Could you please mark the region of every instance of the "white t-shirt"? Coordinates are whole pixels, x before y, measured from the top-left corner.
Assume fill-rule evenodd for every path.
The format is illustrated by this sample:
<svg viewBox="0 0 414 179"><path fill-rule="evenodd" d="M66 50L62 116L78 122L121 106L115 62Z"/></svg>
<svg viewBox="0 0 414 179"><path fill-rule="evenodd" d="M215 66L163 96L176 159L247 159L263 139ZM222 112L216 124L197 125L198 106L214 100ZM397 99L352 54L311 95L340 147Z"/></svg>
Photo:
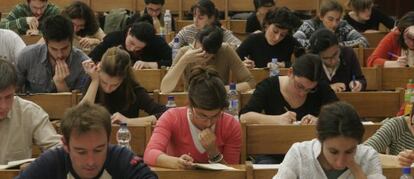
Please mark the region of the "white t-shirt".
<svg viewBox="0 0 414 179"><path fill-rule="evenodd" d="M316 139L310 140L312 141L299 142L292 145L285 157L278 171L276 176L273 177L273 179L295 179L299 178L318 179L328 179L317 158L321 152L321 143ZM356 163L360 165L363 171L367 176L368 179L385 179L382 173L382 168L380 160L379 155L372 147L364 145L358 145L354 159ZM337 179L354 179L353 173L348 169Z"/></svg>
<svg viewBox="0 0 414 179"><path fill-rule="evenodd" d="M10 30L4 29L0 29L0 59L8 61L15 65L16 65L16 63L17 57L20 52L26 45L19 35L14 32Z"/></svg>

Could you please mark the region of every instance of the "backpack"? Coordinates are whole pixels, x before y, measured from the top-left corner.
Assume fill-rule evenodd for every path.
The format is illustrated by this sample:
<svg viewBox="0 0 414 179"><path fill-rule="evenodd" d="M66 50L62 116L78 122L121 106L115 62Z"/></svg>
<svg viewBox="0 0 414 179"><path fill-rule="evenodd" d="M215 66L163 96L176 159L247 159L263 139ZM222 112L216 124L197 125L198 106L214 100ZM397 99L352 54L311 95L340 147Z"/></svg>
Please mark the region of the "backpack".
<svg viewBox="0 0 414 179"><path fill-rule="evenodd" d="M118 31L123 30L126 28L128 19L129 19L130 15L130 11L124 8L120 8L116 9L112 9L106 16L105 19L104 28L104 32L107 34L114 31Z"/></svg>

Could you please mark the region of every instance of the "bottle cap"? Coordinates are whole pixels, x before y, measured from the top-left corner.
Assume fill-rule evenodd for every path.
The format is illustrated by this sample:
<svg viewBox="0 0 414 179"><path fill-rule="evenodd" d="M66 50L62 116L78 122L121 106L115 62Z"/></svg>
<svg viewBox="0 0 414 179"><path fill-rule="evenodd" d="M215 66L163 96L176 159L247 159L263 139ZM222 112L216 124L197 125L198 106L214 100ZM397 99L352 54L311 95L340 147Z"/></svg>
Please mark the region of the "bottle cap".
<svg viewBox="0 0 414 179"><path fill-rule="evenodd" d="M174 43L179 43L179 38L177 37L174 38Z"/></svg>
<svg viewBox="0 0 414 179"><path fill-rule="evenodd" d="M230 86L230 90L236 90L236 83L232 83L234 82L230 83L229 88Z"/></svg>
<svg viewBox="0 0 414 179"><path fill-rule="evenodd" d="M403 174L411 174L411 168L409 167L405 167L401 170L403 170Z"/></svg>
<svg viewBox="0 0 414 179"><path fill-rule="evenodd" d="M167 97L168 101L174 101L174 96L169 96Z"/></svg>
<svg viewBox="0 0 414 179"><path fill-rule="evenodd" d="M272 63L277 63L278 61L278 59L276 58L272 58Z"/></svg>
<svg viewBox="0 0 414 179"><path fill-rule="evenodd" d="M121 122L120 125L122 127L126 127L127 125L127 123L125 122Z"/></svg>
<svg viewBox="0 0 414 179"><path fill-rule="evenodd" d="M166 9L166 14L170 14L170 10L168 9Z"/></svg>

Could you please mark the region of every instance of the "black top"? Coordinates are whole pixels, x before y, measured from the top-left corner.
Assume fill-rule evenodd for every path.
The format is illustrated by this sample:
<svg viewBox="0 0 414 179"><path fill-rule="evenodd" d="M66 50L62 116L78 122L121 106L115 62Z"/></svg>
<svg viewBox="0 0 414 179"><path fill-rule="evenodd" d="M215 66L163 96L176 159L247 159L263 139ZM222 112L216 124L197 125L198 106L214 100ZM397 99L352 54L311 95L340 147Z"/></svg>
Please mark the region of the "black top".
<svg viewBox="0 0 414 179"><path fill-rule="evenodd" d="M352 81L352 76L355 75L355 79L362 83L362 91L366 90L367 83L365 78L362 72L361 67L355 53L352 48L346 47L341 47L340 56L340 61L339 66L335 74L332 79L333 80L329 80L325 72L325 70L323 70L322 76L322 80L323 80L327 83L331 84L339 82L344 83L346 87L346 91L350 91L349 83Z"/></svg>
<svg viewBox="0 0 414 179"><path fill-rule="evenodd" d="M109 94L104 93L99 87L95 100L95 103L101 104L101 105L105 106L108 111L112 114L118 112L126 117L131 118L135 118L139 117L139 110L141 109L150 115L154 115L157 119L168 109L163 105L159 104L155 102L153 98L151 98L144 88L139 85L140 84L135 84L134 88L134 92L136 96L136 101L128 107L125 107L126 101L131 99L131 97L127 97L125 93L125 85L121 84L116 90ZM87 88L83 89L83 94L86 94ZM88 84L90 84L90 78L89 80ZM90 85L85 85L88 87Z"/></svg>
<svg viewBox="0 0 414 179"><path fill-rule="evenodd" d="M157 16L157 17L164 27L164 20L163 20L165 13L163 12L161 13ZM176 31L175 18L174 20L172 13L171 16L172 14L171 18L172 16L171 21L171 25L172 31ZM145 8L142 14L142 16L148 16L152 18L150 18L152 23L151 22L152 26L154 24L153 21L152 17L148 14L147 9Z"/></svg>
<svg viewBox="0 0 414 179"><path fill-rule="evenodd" d="M94 178L99 179L105 171L113 178L136 179L158 179L157 175L138 157L132 152L124 147L113 145L109 145L108 147L106 159L101 172ZM29 167L22 172L16 179L62 179L67 178L69 173L70 174L77 179L81 178L74 172L69 154L65 152L63 148L55 148L47 151L29 165Z"/></svg>
<svg viewBox="0 0 414 179"><path fill-rule="evenodd" d="M131 56L132 64L139 60L147 62L157 62L159 67L164 66L171 66L172 58L172 52L170 46L166 43L164 39L159 36L155 36L155 38L149 41L143 49L136 53L132 52L128 52ZM98 62L100 61L102 57L106 50L112 47L121 45L125 50L125 42L127 35L127 30L125 31L118 31L112 32L106 35L101 43L94 48L89 55L89 56L93 61Z"/></svg>
<svg viewBox="0 0 414 179"><path fill-rule="evenodd" d="M254 32L258 30L262 30L262 27L257 17L255 12L252 12L250 16L247 19L245 31L246 33L250 33Z"/></svg>
<svg viewBox="0 0 414 179"><path fill-rule="evenodd" d="M244 60L244 57L247 57L255 62L256 67L261 68L267 67L267 63L272 61L271 58L278 58L278 62L285 62L287 68L291 66L291 57L295 48L296 44L299 44L296 39L291 36L292 35L288 35L281 41L274 46L269 45L265 37L265 32L260 33L252 34L246 39L242 43L236 50L241 60Z"/></svg>
<svg viewBox="0 0 414 179"><path fill-rule="evenodd" d="M303 105L295 109L292 108L282 95L280 91L279 81L279 77L271 77L264 80L257 85L256 88L247 105L241 110L240 114L246 113L251 111L259 113L263 112L268 115L280 115L286 112L285 107L290 111L297 113L297 121L301 120L304 115L310 114L316 116L318 116L321 106L328 103L339 100L333 91L328 84L322 82L318 84L314 93L309 93Z"/></svg>
<svg viewBox="0 0 414 179"><path fill-rule="evenodd" d="M372 8L372 12L371 17L367 22L363 23L358 22L353 19L348 15L350 14L346 14L343 19L347 21L352 27L359 32L364 32L367 30L378 30L379 28L379 24L381 23L389 29L392 29L394 26L394 21L392 18L381 12L376 8Z"/></svg>

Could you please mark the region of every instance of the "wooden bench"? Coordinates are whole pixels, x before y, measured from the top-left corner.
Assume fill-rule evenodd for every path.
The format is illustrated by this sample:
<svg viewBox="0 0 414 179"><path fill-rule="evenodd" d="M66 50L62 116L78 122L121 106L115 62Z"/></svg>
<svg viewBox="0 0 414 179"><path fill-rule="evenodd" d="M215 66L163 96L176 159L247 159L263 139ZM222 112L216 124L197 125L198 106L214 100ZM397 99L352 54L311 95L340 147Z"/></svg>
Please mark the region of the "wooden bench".
<svg viewBox="0 0 414 179"><path fill-rule="evenodd" d="M36 44L42 37L41 35L40 35L22 35L20 36L27 46L28 45Z"/></svg>
<svg viewBox="0 0 414 179"><path fill-rule="evenodd" d="M144 69L142 70L133 70L134 78L138 81L141 86L145 88L148 92L152 92L155 90L159 89L161 84L162 79L164 76L166 72L165 69Z"/></svg>
<svg viewBox="0 0 414 179"><path fill-rule="evenodd" d="M111 0L88 0L89 2L90 7L96 12L107 12L113 9L122 8L123 8L127 9L131 11L135 11L136 4L136 0L115 0L117 1Z"/></svg>
<svg viewBox="0 0 414 179"><path fill-rule="evenodd" d="M168 100L168 96L173 96L176 104L178 108L179 107L188 105L187 92L179 92L163 93L157 92L155 93L154 94L154 99L156 99L159 104L166 104Z"/></svg>
<svg viewBox="0 0 414 179"><path fill-rule="evenodd" d="M210 178L219 179L248 179L248 177L245 169L245 165L229 165L239 170L231 171L224 171L202 170L190 170L174 169L170 169L155 167L151 167L151 171L152 170L157 174L160 179L197 179L195 178L204 179Z"/></svg>
<svg viewBox="0 0 414 179"><path fill-rule="evenodd" d="M241 122L243 139L241 157L241 162L244 163L248 155L271 154L286 154L290 148L293 143L309 140L316 138L316 125L286 125L264 124L246 124L245 122ZM368 138L373 135L380 126L380 124L374 124L370 125L364 125L365 129L364 140Z"/></svg>
<svg viewBox="0 0 414 179"><path fill-rule="evenodd" d="M384 36L388 34L388 32L375 32L371 33L362 33L362 34L367 40L369 44L370 49L371 48L374 48L378 46L379 42L384 38Z"/></svg>

